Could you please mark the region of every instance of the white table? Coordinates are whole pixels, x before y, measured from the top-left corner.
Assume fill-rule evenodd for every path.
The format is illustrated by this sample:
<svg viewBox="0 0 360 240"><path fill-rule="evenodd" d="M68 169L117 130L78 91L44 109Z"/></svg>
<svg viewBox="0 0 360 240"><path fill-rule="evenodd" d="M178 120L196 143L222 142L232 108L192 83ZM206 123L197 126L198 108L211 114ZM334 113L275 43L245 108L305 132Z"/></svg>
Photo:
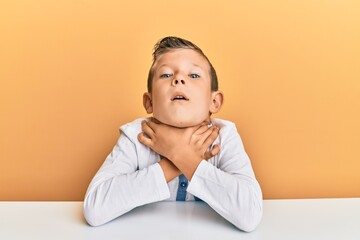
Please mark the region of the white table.
<svg viewBox="0 0 360 240"><path fill-rule="evenodd" d="M246 233L239 230L225 220L204 203L198 202L159 202L137 208L122 216L100 227L91 227L86 224L82 214L82 202L0 202L0 240L25 239L47 240L58 239L64 240L71 239L135 239L179 240L202 239L208 240L215 239L220 240L243 239L287 239L292 240L297 239L306 240L313 239L360 240L360 198L349 198L347 199L322 199L300 200L264 200L264 213L262 221L256 230L250 233Z"/></svg>

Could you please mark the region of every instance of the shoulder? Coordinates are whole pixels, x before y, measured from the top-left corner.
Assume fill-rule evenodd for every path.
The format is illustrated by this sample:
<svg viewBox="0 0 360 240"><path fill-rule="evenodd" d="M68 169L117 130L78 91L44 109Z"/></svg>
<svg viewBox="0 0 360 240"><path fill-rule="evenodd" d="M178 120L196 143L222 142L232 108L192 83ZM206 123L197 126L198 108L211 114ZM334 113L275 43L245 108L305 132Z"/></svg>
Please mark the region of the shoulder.
<svg viewBox="0 0 360 240"><path fill-rule="evenodd" d="M212 118L211 121L212 124L220 128L220 133L221 135L224 134L231 132L237 132L237 129L235 123L231 121L217 118Z"/></svg>
<svg viewBox="0 0 360 240"><path fill-rule="evenodd" d="M135 121L129 122L121 126L120 127L119 129L120 133L126 135L128 138L133 139L137 139L137 135L142 131L141 126L141 122L144 120L149 120L149 118L148 118L142 117L144 118L140 118L133 120Z"/></svg>
<svg viewBox="0 0 360 240"><path fill-rule="evenodd" d="M220 128L219 135L219 142L221 146L225 146L228 147L229 142L235 143L241 145L243 144L242 141L241 137L238 131L235 123L231 121L217 118L212 118L214 119L211 119L212 124Z"/></svg>

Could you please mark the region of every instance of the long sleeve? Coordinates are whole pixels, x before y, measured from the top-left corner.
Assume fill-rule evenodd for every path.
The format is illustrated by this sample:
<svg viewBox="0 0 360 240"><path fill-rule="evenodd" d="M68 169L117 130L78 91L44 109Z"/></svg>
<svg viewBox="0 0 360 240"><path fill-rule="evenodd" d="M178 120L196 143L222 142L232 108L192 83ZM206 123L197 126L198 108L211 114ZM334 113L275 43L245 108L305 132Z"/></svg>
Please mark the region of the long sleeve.
<svg viewBox="0 0 360 240"><path fill-rule="evenodd" d="M125 213L138 206L167 199L170 195L169 189L161 168L159 164L155 162L139 170L138 157L135 144L124 134L121 135L116 145L106 159L103 164L94 177L89 186L85 196L83 208L85 218L90 225L97 226L105 223Z"/></svg>
<svg viewBox="0 0 360 240"><path fill-rule="evenodd" d="M250 161L245 151L240 137L236 130L235 125L231 128L227 127L219 131L226 131L221 134L223 137L220 147L221 148L217 166L214 165L204 160L200 163L193 176L187 190L190 193L196 196L204 201L223 217L240 229L248 232L254 230L260 222L262 215L262 194L261 189L254 175Z"/></svg>

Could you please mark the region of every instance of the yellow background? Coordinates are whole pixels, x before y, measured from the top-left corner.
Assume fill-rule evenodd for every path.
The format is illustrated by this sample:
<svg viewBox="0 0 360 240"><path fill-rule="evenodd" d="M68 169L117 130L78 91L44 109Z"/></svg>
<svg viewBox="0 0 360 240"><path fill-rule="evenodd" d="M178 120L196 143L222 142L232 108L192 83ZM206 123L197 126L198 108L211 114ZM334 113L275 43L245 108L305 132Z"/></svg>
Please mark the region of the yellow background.
<svg viewBox="0 0 360 240"><path fill-rule="evenodd" d="M213 116L235 121L261 186L265 199L288 198L360 197L360 2L356 0L248 1L159 1L116 1L86 0L40 1L1 0L0 6L0 200L82 200L90 181L115 144L119 134L118 129L122 124L147 115L142 107L142 95L146 90L146 82L153 45L162 37L173 35L185 38L199 45L212 62L218 74L220 87L225 92L225 103L220 113Z"/></svg>

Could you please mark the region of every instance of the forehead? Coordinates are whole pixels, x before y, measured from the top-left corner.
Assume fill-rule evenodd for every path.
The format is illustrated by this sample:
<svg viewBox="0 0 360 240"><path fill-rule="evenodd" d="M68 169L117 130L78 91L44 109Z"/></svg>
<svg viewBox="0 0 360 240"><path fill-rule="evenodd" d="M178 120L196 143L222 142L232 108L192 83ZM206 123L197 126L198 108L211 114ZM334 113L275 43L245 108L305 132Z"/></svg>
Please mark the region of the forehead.
<svg viewBox="0 0 360 240"><path fill-rule="evenodd" d="M209 70L210 68L209 64L205 57L196 51L191 49L172 49L160 55L155 62L153 67L155 71L163 66L174 67L184 66L184 67L188 66L190 67L194 66L200 68L204 70Z"/></svg>

